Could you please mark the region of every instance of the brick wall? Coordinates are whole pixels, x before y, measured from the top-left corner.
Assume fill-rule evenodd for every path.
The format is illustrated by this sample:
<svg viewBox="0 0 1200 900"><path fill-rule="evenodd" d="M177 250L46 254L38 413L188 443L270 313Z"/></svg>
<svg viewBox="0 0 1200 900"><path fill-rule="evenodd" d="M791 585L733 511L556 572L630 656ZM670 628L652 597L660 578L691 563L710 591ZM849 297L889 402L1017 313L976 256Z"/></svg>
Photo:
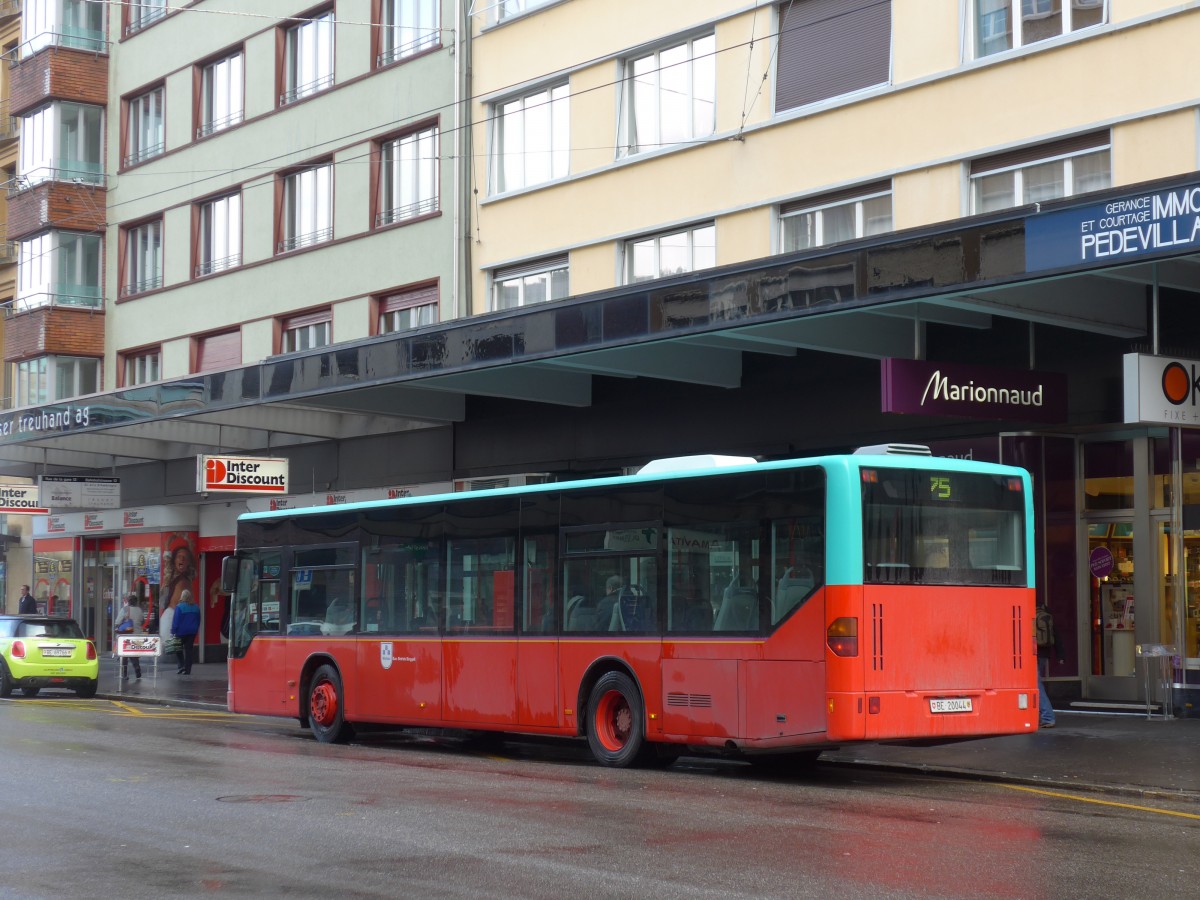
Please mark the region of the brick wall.
<svg viewBox="0 0 1200 900"><path fill-rule="evenodd" d="M6 362L13 362L48 354L101 357L104 351L104 315L103 311L51 306L44 306L12 315L7 321L4 331L4 358Z"/></svg>
<svg viewBox="0 0 1200 900"><path fill-rule="evenodd" d="M19 240L51 227L62 230L89 231L102 230L105 223L105 190L95 185L50 181L40 183L11 197L8 204L7 240Z"/></svg>
<svg viewBox="0 0 1200 900"><path fill-rule="evenodd" d="M87 51L55 47L49 47L26 59L20 61L10 70L11 86L10 113L17 116L23 115L50 99L64 100L103 106L107 104L108 70L108 57Z"/></svg>

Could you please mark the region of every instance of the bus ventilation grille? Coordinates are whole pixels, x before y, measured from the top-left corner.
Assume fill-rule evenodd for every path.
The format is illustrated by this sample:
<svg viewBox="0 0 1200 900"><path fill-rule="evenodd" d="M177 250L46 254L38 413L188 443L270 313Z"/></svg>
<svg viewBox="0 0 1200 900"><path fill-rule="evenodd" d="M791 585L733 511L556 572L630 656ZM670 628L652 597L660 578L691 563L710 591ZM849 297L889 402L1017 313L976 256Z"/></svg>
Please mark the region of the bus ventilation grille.
<svg viewBox="0 0 1200 900"><path fill-rule="evenodd" d="M1020 605L1014 605L1011 610L1012 622L1013 668L1019 670L1023 668L1023 658L1024 654L1023 639L1024 633L1022 609Z"/></svg>
<svg viewBox="0 0 1200 900"><path fill-rule="evenodd" d="M872 604L872 626L871 645L872 667L873 671L882 671L884 667L884 623L883 619L884 609L882 603Z"/></svg>
<svg viewBox="0 0 1200 900"><path fill-rule="evenodd" d="M667 698L667 706L674 707L708 708L712 708L712 696L705 694L668 693Z"/></svg>

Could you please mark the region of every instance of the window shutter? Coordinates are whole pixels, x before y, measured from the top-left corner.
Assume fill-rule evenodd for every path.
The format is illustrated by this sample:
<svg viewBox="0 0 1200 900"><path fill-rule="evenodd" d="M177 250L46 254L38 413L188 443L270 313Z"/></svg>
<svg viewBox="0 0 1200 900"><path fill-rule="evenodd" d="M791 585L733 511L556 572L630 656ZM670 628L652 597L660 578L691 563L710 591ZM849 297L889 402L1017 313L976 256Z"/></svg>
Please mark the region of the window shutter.
<svg viewBox="0 0 1200 900"><path fill-rule="evenodd" d="M566 269L569 265L569 254L563 254L559 256L548 257L494 270L493 275L493 281L499 282L558 269Z"/></svg>
<svg viewBox="0 0 1200 900"><path fill-rule="evenodd" d="M283 323L285 329L293 329L307 327L313 325L331 321L332 317L331 310L328 308L286 318Z"/></svg>
<svg viewBox="0 0 1200 900"><path fill-rule="evenodd" d="M241 356L240 329L228 332L200 337L197 342L196 367L197 372L211 371L239 366L242 361Z"/></svg>
<svg viewBox="0 0 1200 900"><path fill-rule="evenodd" d="M379 314L386 314L418 306L438 303L438 287L436 284L403 291L388 295L379 300Z"/></svg>
<svg viewBox="0 0 1200 900"><path fill-rule="evenodd" d="M1111 141L1109 130L1104 130L1071 137L1063 140L1021 148L973 160L970 165L970 176L1022 166L1034 162L1096 149L1108 147Z"/></svg>
<svg viewBox="0 0 1200 900"><path fill-rule="evenodd" d="M887 82L890 76L891 0L796 0L780 5L780 30L776 93L776 113Z"/></svg>
<svg viewBox="0 0 1200 900"><path fill-rule="evenodd" d="M780 215L786 215L795 212L833 205L852 200L856 200L867 196L887 193L892 190L892 184L889 178L880 181L813 196L782 204L780 208Z"/></svg>

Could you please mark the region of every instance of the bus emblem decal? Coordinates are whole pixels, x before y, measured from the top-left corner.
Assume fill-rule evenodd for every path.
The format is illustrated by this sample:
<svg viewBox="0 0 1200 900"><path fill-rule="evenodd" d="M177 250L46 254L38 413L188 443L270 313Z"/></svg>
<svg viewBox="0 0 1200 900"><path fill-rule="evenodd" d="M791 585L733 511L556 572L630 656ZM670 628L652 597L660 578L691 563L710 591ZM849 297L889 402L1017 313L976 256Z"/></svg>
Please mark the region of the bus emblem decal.
<svg viewBox="0 0 1200 900"><path fill-rule="evenodd" d="M393 642L382 642L380 645L380 660L382 668L386 670L391 667L393 660Z"/></svg>

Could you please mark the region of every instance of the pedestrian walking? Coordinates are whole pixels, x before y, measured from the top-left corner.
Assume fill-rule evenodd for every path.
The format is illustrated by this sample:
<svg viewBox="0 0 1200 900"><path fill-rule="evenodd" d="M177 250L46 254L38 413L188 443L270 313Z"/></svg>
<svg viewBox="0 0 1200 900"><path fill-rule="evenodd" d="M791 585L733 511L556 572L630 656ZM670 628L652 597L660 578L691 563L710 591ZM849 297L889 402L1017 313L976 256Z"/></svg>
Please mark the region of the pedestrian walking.
<svg viewBox="0 0 1200 900"><path fill-rule="evenodd" d="M18 614L37 614L38 610L35 598L31 595L29 585L22 585L21 592L19 599L18 608Z"/></svg>
<svg viewBox="0 0 1200 900"><path fill-rule="evenodd" d="M117 634L138 634L142 632L145 619L144 614L140 607L136 594L131 594L124 599L116 620L114 629ZM128 668L130 657L121 656L121 678L125 680L128 676ZM142 676L141 663L139 657L133 657L132 661L136 679L140 680Z"/></svg>
<svg viewBox="0 0 1200 900"><path fill-rule="evenodd" d="M180 647L177 653L179 664L177 674L190 675L193 662L194 644L200 625L200 609L193 599L190 590L183 590L171 621L171 634L180 640Z"/></svg>
<svg viewBox="0 0 1200 900"><path fill-rule="evenodd" d="M1060 663L1064 662L1061 642L1055 625L1053 616L1048 607L1038 606L1035 615L1035 639L1038 661L1039 703L1039 727L1045 729L1055 728L1056 724L1056 716L1043 679L1049 674L1049 664L1052 657Z"/></svg>

